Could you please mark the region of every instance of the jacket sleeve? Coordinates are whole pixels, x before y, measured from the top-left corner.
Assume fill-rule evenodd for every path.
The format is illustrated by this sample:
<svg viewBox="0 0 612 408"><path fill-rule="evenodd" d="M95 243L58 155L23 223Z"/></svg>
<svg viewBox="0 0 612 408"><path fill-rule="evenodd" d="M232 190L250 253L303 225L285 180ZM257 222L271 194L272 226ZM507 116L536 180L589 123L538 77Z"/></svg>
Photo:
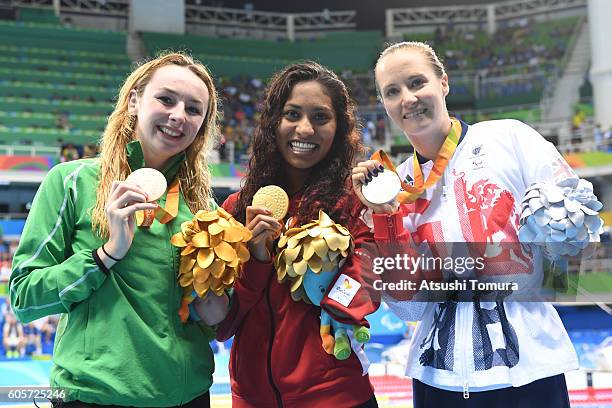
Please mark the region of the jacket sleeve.
<svg viewBox="0 0 612 408"><path fill-rule="evenodd" d="M217 340L224 341L233 336L241 326L242 322L249 312L263 296L265 289L268 285L274 270L273 262L260 262L252 257L247 263L243 265L240 277L237 280L230 297L230 310L224 320L218 325L216 336ZM235 203L236 195L232 195L223 203L222 207L226 210L231 213Z"/></svg>
<svg viewBox="0 0 612 408"><path fill-rule="evenodd" d="M18 248L14 256L11 275L9 283L11 304L16 315L22 322L29 322L48 315L69 312L77 304L90 296L92 292L100 287L107 276L97 265L92 256L92 249L85 249L72 253L72 237L75 232L75 204L76 190L72 187L79 172L75 171L64 177L56 165L49 173L39 188L24 227Z"/></svg>
<svg viewBox="0 0 612 408"><path fill-rule="evenodd" d="M224 320L218 325L216 337L218 341L224 341L230 338L237 332L248 313L259 301L262 297L272 275L274 268L272 262L264 263L251 258L243 267L241 275L238 279L232 291L230 301L231 303L230 310Z"/></svg>
<svg viewBox="0 0 612 408"><path fill-rule="evenodd" d="M411 308L413 304L420 303L413 300L422 281L425 277L425 272L419 268L412 270L412 261L420 256L417 246L411 238L410 233L404 226L404 218L415 210L411 204L402 204L397 212L390 214L372 214L372 221L376 246L376 251L374 263L374 270L384 284L384 299L387 304L393 300L404 303ZM440 281L444 279L440 270L426 271L427 281ZM406 281L412 283L414 289L405 287ZM402 289L391 289L398 286ZM446 245L443 242L438 245ZM437 245L431 243L428 245Z"/></svg>
<svg viewBox="0 0 612 408"><path fill-rule="evenodd" d="M336 320L342 323L369 327L366 316L376 311L380 304L380 294L372 288L374 277L372 273L371 256L373 244L373 235L369 228L362 221L357 219L351 230L355 247L340 270L337 278L329 288L321 303L321 307L326 311ZM334 287L340 284L346 277L350 277L359 283L360 287L353 297L349 304L345 306L330 296Z"/></svg>
<svg viewBox="0 0 612 408"><path fill-rule="evenodd" d="M578 176L566 161L553 144L548 141L534 129L527 125L517 120L507 120L507 127L512 132L511 136L514 141L511 146L515 149L515 156L520 168L525 189L535 182L542 182L555 184L568 178L573 178ZM522 199L522 196L517 198Z"/></svg>
<svg viewBox="0 0 612 408"><path fill-rule="evenodd" d="M340 270L335 282L331 285L321 303L321 307L330 314L333 318L342 323L369 326L366 316L376 311L380 305L381 299L381 292L375 288L376 281L381 279L373 270L373 263L379 251L377 247L375 234L363 219L366 208L353 193L349 193L337 204L348 216L347 226L353 238L354 249ZM340 300L345 303L349 300L344 296L336 296L347 277L353 279L359 283L359 288L346 307L337 300ZM353 188L348 186L350 192Z"/></svg>

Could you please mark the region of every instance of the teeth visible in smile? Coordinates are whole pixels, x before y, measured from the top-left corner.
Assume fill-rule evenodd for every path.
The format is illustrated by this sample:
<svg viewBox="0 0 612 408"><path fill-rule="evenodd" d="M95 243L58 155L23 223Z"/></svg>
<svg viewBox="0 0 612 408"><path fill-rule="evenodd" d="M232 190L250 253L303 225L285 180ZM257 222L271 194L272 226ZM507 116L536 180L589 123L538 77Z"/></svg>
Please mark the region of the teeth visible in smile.
<svg viewBox="0 0 612 408"><path fill-rule="evenodd" d="M424 114L427 111L425 110L427 109L423 108L410 113L405 114L403 117L403 119L411 119L416 117L416 116Z"/></svg>
<svg viewBox="0 0 612 408"><path fill-rule="evenodd" d="M312 151L317 148L317 144L312 143L308 142L292 141L291 143L290 141L290 146L294 152L302 152L304 153Z"/></svg>
<svg viewBox="0 0 612 408"><path fill-rule="evenodd" d="M161 132L169 136L173 137L177 137L181 135L181 132L178 132L170 129L166 127L161 127L160 125L159 129Z"/></svg>

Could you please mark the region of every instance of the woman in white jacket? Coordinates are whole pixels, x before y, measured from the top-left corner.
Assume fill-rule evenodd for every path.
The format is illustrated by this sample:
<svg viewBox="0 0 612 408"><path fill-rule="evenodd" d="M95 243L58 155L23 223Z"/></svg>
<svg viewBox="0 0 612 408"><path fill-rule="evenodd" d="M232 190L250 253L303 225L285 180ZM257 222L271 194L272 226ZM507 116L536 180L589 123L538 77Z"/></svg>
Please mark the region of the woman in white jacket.
<svg viewBox="0 0 612 408"><path fill-rule="evenodd" d="M356 193L373 214L364 217L371 220L378 246L391 257L398 243L482 243L486 248L484 269L509 282L537 286L542 279L540 254L536 251L529 253L518 244L518 218L521 200L528 186L535 182L555 182L575 175L553 146L529 126L514 120L488 121L470 125L449 116L445 101L450 89L447 75L433 49L424 43L406 42L389 46L381 55L375 68L376 82L388 115L404 132L415 150L415 155L398 167L397 172L401 179L415 180L406 203L372 204L363 197L362 189L384 169L379 161L371 160L360 163L353 171L352 180ZM481 301L478 291L462 291L470 294L466 302L459 297L425 303L415 302L412 296L418 289L407 292L394 291L387 288L382 297L401 318L420 321L411 346L406 372L413 380L415 408L430 407L498 407L569 408L569 398L563 373L578 368L577 357L559 316L549 302L509 302L509 298ZM399 274L397 270L383 273L382 279L388 281L414 277L405 271Z"/></svg>

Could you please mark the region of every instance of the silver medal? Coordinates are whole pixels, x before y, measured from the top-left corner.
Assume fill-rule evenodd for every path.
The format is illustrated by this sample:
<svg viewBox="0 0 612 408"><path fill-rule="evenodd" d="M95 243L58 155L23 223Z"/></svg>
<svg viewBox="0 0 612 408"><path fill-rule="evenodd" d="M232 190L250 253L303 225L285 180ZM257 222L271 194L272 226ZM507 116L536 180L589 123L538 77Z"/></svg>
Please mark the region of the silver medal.
<svg viewBox="0 0 612 408"><path fill-rule="evenodd" d="M366 200L373 204L384 204L392 202L401 190L401 182L398 175L390 170L385 170L373 177L371 181L366 185L362 185L362 193Z"/></svg>

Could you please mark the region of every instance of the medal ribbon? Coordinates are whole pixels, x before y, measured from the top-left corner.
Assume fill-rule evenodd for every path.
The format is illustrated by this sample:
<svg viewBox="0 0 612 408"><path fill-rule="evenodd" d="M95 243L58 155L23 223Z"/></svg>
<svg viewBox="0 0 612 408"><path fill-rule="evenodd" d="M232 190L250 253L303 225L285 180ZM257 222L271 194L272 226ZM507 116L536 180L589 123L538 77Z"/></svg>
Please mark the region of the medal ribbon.
<svg viewBox="0 0 612 408"><path fill-rule="evenodd" d="M425 181L416 154L412 157L413 165L413 171L414 185L412 186L401 180L402 191L398 194L397 199L399 203L413 203L427 189L435 185L441 177L453 154L457 147L461 133L461 123L456 118L451 118L451 129L439 151L429 175ZM392 162L383 150L377 150L371 157L372 160L376 160L382 163L385 168L397 174L397 171Z"/></svg>
<svg viewBox="0 0 612 408"><path fill-rule="evenodd" d="M138 227L144 227L149 228L152 224L154 219L157 219L160 223L165 224L171 221L177 216L179 203L180 182L177 178L167 191L165 206L163 208L157 204L157 209L149 210L140 210L136 212L136 219Z"/></svg>

